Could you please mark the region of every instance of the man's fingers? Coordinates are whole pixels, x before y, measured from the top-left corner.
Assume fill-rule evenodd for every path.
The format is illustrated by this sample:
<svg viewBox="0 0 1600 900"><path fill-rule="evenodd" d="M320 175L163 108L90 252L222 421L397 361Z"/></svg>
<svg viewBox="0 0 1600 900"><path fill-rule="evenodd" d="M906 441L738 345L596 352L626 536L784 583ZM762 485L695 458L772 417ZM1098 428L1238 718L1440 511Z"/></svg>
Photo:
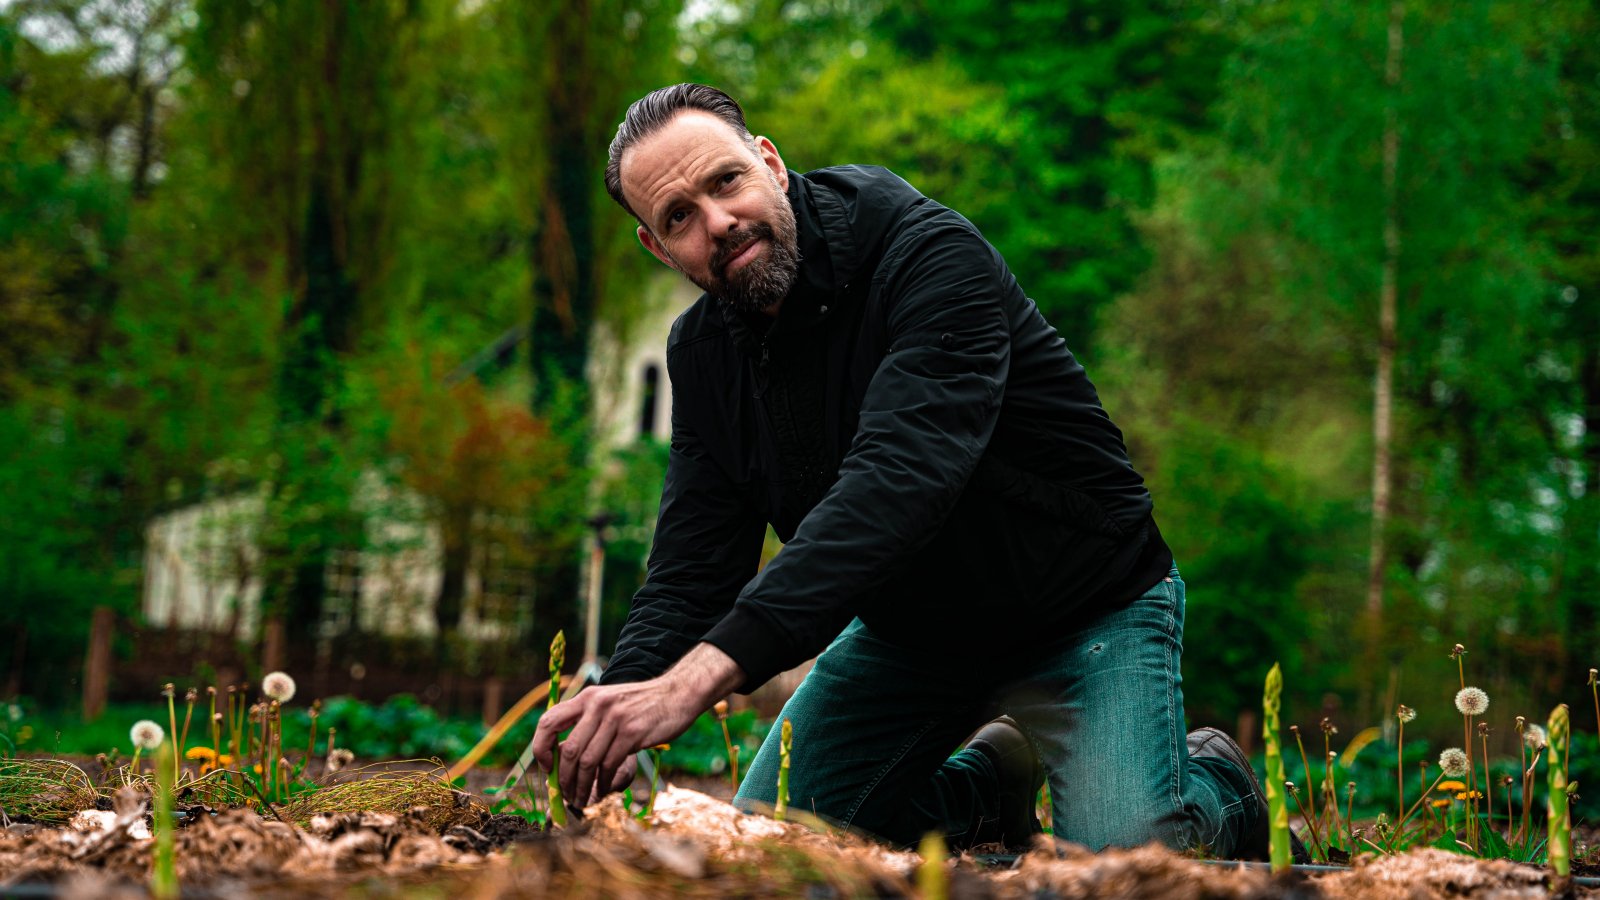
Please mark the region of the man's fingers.
<svg viewBox="0 0 1600 900"><path fill-rule="evenodd" d="M630 747L619 740L613 740L609 751L597 770L595 780L595 801L605 794L621 790L632 778L632 770L626 763L635 759ZM618 785L619 775L625 768L629 774L627 780Z"/></svg>
<svg viewBox="0 0 1600 900"><path fill-rule="evenodd" d="M635 777L637 766L637 754L630 754L624 758L623 762L615 772L611 784L610 791L615 792L623 790L629 786Z"/></svg>
<svg viewBox="0 0 1600 900"><path fill-rule="evenodd" d="M617 725L613 719L596 714L585 717L563 743L561 782L567 796L580 803L586 803L594 787L596 771L607 754L616 735Z"/></svg>
<svg viewBox="0 0 1600 900"><path fill-rule="evenodd" d="M581 715L586 704L584 696L581 694L568 702L560 704L542 715L538 722L533 742L535 756L541 767L547 770L551 767L553 749L559 739L560 733L572 724Z"/></svg>

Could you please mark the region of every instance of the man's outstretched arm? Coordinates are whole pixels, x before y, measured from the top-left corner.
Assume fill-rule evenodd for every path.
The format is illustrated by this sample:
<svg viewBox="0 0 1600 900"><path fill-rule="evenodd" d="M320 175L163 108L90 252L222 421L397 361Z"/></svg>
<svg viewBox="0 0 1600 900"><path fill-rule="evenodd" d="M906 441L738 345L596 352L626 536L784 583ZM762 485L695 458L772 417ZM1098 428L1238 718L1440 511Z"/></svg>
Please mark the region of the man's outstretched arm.
<svg viewBox="0 0 1600 900"><path fill-rule="evenodd" d="M546 713L539 721L533 743L536 759L548 771L560 732L571 729L569 736L562 742L560 784L564 796L585 805L608 793L625 787L633 773L632 758L639 750L673 740L689 728L696 717L744 681L745 672L725 653L711 644L700 643L664 674L646 681L592 687Z"/></svg>

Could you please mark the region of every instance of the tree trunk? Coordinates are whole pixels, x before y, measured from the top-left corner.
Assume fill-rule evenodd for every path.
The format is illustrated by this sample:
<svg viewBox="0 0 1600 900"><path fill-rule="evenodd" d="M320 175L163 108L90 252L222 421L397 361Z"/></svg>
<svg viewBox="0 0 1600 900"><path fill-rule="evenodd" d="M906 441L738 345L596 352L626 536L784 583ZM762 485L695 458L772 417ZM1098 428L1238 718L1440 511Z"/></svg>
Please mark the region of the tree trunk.
<svg viewBox="0 0 1600 900"><path fill-rule="evenodd" d="M1391 508L1393 424L1392 420L1394 360L1397 346L1397 288L1401 238L1398 203L1398 168L1400 148L1398 98L1401 76L1404 4L1398 0L1391 4L1385 77L1389 95L1382 145L1383 164L1382 181L1384 216L1384 251L1379 302L1379 339L1374 394L1371 544L1366 604L1370 649L1376 650L1382 631L1384 596L1384 573L1387 562L1386 535Z"/></svg>
<svg viewBox="0 0 1600 900"><path fill-rule="evenodd" d="M93 721L104 711L110 684L112 662L112 639L115 626L115 615L111 607L97 606L93 611L88 645L86 654L82 701L84 721Z"/></svg>

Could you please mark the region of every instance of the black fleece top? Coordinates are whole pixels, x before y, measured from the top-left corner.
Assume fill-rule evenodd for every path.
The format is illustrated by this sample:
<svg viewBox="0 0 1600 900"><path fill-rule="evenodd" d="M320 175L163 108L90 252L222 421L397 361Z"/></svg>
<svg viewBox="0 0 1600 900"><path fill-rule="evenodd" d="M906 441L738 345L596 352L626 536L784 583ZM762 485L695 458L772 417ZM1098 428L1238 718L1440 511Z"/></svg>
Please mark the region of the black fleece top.
<svg viewBox="0 0 1600 900"><path fill-rule="evenodd" d="M857 615L882 638L933 653L960 652L976 660L1051 641L1136 598L1168 573L1173 560L1154 523L1150 496L1081 366L974 225L882 168L849 166L791 175L788 196L796 215L802 259L799 277L774 323L745 319L704 295L676 321L666 351L674 398L670 458L646 582L638 591L603 683L654 678L702 639L727 652L745 671L744 693L819 652ZM768 522L786 547L758 574L759 555Z"/></svg>

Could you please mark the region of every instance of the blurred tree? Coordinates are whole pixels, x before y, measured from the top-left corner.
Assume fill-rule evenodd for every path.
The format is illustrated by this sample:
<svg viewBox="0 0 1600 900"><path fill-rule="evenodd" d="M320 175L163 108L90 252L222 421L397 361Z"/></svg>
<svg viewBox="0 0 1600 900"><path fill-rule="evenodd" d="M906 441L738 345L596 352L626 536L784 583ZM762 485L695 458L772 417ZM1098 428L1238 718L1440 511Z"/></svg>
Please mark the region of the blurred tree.
<svg viewBox="0 0 1600 900"><path fill-rule="evenodd" d="M233 157L234 196L248 199L266 214L252 226L266 261L282 260L281 279L292 298L283 323L286 346L277 371L278 446L317 447L341 427L337 408L342 364L358 347L361 329L380 317L395 254L395 221L403 214L406 192L398 189L414 158L404 135L414 118L420 34L431 7L411 0L363 3L298 0L261 6L201 0L200 25L190 46L201 98L214 111L218 143ZM333 500L353 494L353 472L333 464L339 455L329 452L287 456L305 463L278 470L272 510L282 513L273 527L264 528L264 603L269 621L287 622L296 637L310 638L321 617L327 556L332 544L359 542L359 531Z"/></svg>
<svg viewBox="0 0 1600 900"><path fill-rule="evenodd" d="M1190 132L1211 130L1207 112L1216 96L1219 68L1231 46L1215 6L1182 0L1078 0L1017 0L997 5L979 0L885 4L873 27L913 59L943 57L963 69L973 81L1001 89L1005 115L1025 137L1005 159L1016 187L978 224L1005 255L1020 280L1078 352L1091 350L1096 312L1131 286L1150 260L1131 219L1152 201L1151 163Z"/></svg>
<svg viewBox="0 0 1600 900"><path fill-rule="evenodd" d="M590 445L578 435L587 427L589 354L594 324L612 295L642 292L646 258L633 235L632 223L604 192L605 150L629 102L671 80L676 67L671 50L681 3L676 0L564 0L545 4L505 2L486 6L478 13L481 24L499 38L485 130L493 137L508 173L522 244L529 254L529 367L532 377L532 409L558 432L575 435L573 468L584 468ZM574 557L549 571L538 587L543 614L530 641L544 647L554 631L577 619L578 560Z"/></svg>
<svg viewBox="0 0 1600 900"><path fill-rule="evenodd" d="M566 547L529 540L528 522L538 516L553 516L558 510L575 518L581 515L582 507L560 502L562 484L583 481L568 468L567 446L551 434L548 424L534 417L521 402L493 398L475 378L447 384L437 362L427 365L416 348L383 376L382 401L389 418L387 444L400 464L399 481L427 499L426 519L440 524L442 582L434 610L441 648L454 637L461 622L468 572L477 550L480 576L485 576L491 549L498 548L493 565L531 571L540 562L539 555L563 552ZM496 624L517 627L526 622L504 621Z"/></svg>
<svg viewBox="0 0 1600 900"><path fill-rule="evenodd" d="M123 384L107 360L118 351L120 302L127 296L130 220L158 172L163 86L178 67L172 45L181 31L173 3L25 2L0 10L0 249L0 311L6 323L0 342L0 414L7 437L0 474L13 515L0 530L0 590L9 640L4 642L8 687L59 697L71 693L91 605L106 604L127 610L135 598L141 519L160 487L136 480L123 463L149 436L142 424L109 414Z"/></svg>
<svg viewBox="0 0 1600 900"><path fill-rule="evenodd" d="M1546 655L1556 618L1545 608L1557 543L1546 499L1552 479L1538 385L1527 367L1552 320L1539 312L1546 289L1516 190L1551 97L1550 57L1536 31L1493 4L1404 3L1402 78L1390 77L1392 6L1340 6L1310 0L1240 10L1219 108L1226 128L1214 138L1198 134L1161 165L1155 212L1138 220L1157 258L1146 278L1105 320L1113 366L1103 381L1112 413L1126 423L1137 460L1155 456L1149 470L1165 529L1196 579L1190 605L1196 616L1292 622L1265 652L1299 664L1291 680L1313 693L1334 686L1363 693L1358 715L1369 715L1386 679L1382 663L1409 662L1387 673L1391 690L1411 676L1433 685L1444 673L1434 657L1418 658L1416 647L1467 643L1485 680L1510 675L1511 660L1495 650L1511 646ZM1355 513L1370 506L1374 444L1357 423L1372 403L1372 375L1383 346L1379 310L1387 253L1397 314L1394 335L1394 518L1381 532L1388 550L1381 656L1359 656L1373 635L1361 631L1363 551ZM1200 695L1218 690L1250 703L1248 685L1233 685L1227 636L1187 645ZM1249 561L1264 558L1257 523L1274 521L1276 502L1294 512L1271 529L1282 578L1263 581ZM1386 127L1400 151L1387 195L1384 180ZM1386 209L1401 240L1384 243ZM1231 480L1256 465L1258 485ZM1183 460L1215 460L1209 474Z"/></svg>
<svg viewBox="0 0 1600 900"><path fill-rule="evenodd" d="M1546 117L1530 164L1522 175L1535 234L1547 247L1546 276L1551 287L1534 313L1551 326L1523 372L1542 405L1543 450L1550 456L1544 482L1551 502L1541 504L1543 513L1560 517L1560 544L1551 575L1555 631L1565 637L1555 648L1563 654L1540 688L1552 694L1583 679L1588 669L1600 664L1600 603L1590 588L1600 576L1600 447L1600 251L1600 111L1600 45L1590 38L1600 29L1600 5L1583 1L1552 4L1538 18L1542 46L1559 57L1559 96Z"/></svg>
<svg viewBox="0 0 1600 900"><path fill-rule="evenodd" d="M533 406L542 412L560 391L559 382L580 385L586 380L591 331L606 293L606 277L637 275L641 268L625 264L614 275L606 264L619 260L619 249L638 259L631 228L603 191L604 152L628 103L668 81L676 67L671 50L680 3L673 0L565 0L546 4L501 3L482 9L483 24L500 37L499 58L503 67L495 79L490 128L509 166L517 211L531 256L531 361L534 380Z"/></svg>

